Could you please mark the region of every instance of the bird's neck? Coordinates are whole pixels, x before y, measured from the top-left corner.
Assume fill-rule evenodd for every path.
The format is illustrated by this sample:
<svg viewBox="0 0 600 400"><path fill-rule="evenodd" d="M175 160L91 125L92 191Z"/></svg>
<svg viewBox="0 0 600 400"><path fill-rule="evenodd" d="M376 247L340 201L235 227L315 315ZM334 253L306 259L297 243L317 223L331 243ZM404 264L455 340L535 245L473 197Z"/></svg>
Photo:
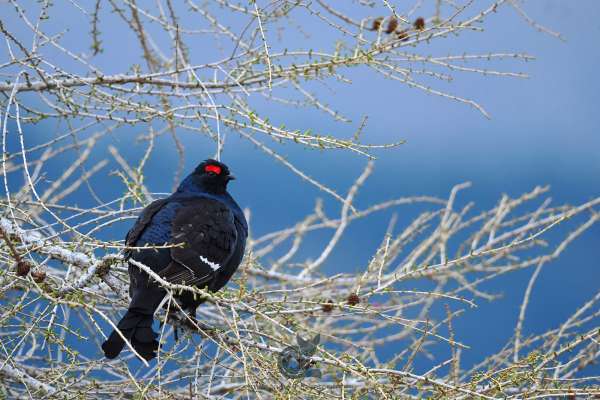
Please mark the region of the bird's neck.
<svg viewBox="0 0 600 400"><path fill-rule="evenodd" d="M239 206L226 190L216 190L213 188L200 184L190 175L183 180L174 194L175 197L184 196L182 197L193 196L210 197L221 201L231 207L236 217L242 224L247 234L248 226L243 212Z"/></svg>
<svg viewBox="0 0 600 400"><path fill-rule="evenodd" d="M198 194L209 194L217 196L226 194L226 190L221 187L212 186L200 183L193 179L192 175L189 175L182 181L177 190L177 193L194 195Z"/></svg>

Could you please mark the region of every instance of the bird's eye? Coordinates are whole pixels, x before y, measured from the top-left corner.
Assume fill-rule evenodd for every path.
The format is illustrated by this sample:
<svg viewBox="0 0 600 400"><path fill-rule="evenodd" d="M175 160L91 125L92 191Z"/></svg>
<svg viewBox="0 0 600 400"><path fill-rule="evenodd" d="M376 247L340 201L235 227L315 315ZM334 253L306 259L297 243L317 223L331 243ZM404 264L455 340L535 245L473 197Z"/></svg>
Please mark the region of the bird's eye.
<svg viewBox="0 0 600 400"><path fill-rule="evenodd" d="M221 172L221 167L218 167L220 166L210 164L210 165L205 166L204 171L208 173L213 173L219 175Z"/></svg>

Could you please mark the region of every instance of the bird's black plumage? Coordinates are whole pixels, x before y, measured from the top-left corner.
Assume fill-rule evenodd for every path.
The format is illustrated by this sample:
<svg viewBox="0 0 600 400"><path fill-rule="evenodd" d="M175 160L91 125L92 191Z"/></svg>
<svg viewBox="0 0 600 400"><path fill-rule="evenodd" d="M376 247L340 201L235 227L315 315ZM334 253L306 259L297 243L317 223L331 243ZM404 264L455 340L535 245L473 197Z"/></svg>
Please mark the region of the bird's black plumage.
<svg viewBox="0 0 600 400"><path fill-rule="evenodd" d="M126 246L137 247L168 244L184 244L178 247L127 250L124 257L143 263L169 283L190 285L215 291L221 289L230 279L239 266L244 253L247 234L247 224L241 209L226 190L227 184L232 178L226 165L214 160L205 160L182 182L177 191L167 198L155 201L144 209L126 237ZM131 300L128 310L117 326L140 355L147 360L154 358L158 347L157 335L152 329L153 315L166 294L166 290L139 267L129 262L130 285L129 292ZM107 358L116 358L126 343L117 332L113 331L102 347ZM191 292L183 292L175 296L180 305L193 317L202 298L195 298Z"/></svg>

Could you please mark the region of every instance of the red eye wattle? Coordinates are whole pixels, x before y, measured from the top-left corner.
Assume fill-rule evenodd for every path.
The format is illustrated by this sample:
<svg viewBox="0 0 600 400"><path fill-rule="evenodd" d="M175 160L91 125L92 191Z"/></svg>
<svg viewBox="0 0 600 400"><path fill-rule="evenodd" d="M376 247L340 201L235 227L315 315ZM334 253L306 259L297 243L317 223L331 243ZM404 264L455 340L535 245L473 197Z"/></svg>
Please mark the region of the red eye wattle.
<svg viewBox="0 0 600 400"><path fill-rule="evenodd" d="M219 174L221 173L221 167L220 167L216 165L208 165L204 168L205 172L212 172L218 175Z"/></svg>

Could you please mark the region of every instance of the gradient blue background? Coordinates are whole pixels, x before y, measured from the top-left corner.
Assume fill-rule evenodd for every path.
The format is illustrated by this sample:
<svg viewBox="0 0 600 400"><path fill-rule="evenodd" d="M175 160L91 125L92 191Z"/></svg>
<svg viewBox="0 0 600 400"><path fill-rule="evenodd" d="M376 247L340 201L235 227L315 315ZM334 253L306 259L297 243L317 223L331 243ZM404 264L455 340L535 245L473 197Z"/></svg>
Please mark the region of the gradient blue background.
<svg viewBox="0 0 600 400"><path fill-rule="evenodd" d="M476 200L478 210L494 206L504 192L514 197L540 184L550 184L553 204L584 202L600 194L600 45L600 2L589 0L576 2L549 0L526 2L526 10L540 22L563 34L565 42L536 31L507 7L486 21L484 33L469 33L420 49L421 53L441 55L452 53L527 52L538 59L525 63L512 60L490 65L500 70L525 72L531 76L526 80L511 78L458 74L452 83L437 83L437 88L474 99L484 106L493 117L490 121L468 106L399 85L359 67L348 74L354 80L351 86L332 84L334 92L314 88L334 108L354 121L345 126L314 110L288 108L253 99L261 115L290 127L351 136L363 116L369 115L364 141L379 143L405 139L407 143L396 149L378 152L375 172L358 196L357 205L364 207L374 202L402 196L421 195L447 196L453 185L465 181L473 181L473 187L460 194L457 207ZM231 190L242 206L252 209L252 230L258 235L295 223L313 208L315 197L325 197L329 216L337 214L337 204L263 154L252 145L229 133L223 158L239 178ZM540 332L556 326L593 295L600 288L600 227L596 225L567 250L560 259L547 265L535 286L524 329L525 334ZM486 288L504 296L493 303L478 300L479 307L456 322L457 337L473 348L463 353L463 365L468 365L501 348L512 335L526 284L532 271L526 270L500 278ZM324 153L300 149L290 144L275 147L306 172L343 193L364 167L365 159L350 153L338 151ZM353 271L364 266L380 243L390 212L352 226L327 264L328 271ZM167 137L159 139L159 150L148 163L146 183L153 192L168 192L173 182L165 179L166 166L176 165L176 152ZM111 72L111 57L123 57L120 61L139 60L138 47L133 38L105 28L103 38L105 45L114 41L121 46L97 58L96 63ZM214 154L214 145L197 136L184 136L187 172L200 160ZM138 160L144 149L142 145L130 146L130 136L123 133L104 140L122 149L131 148L125 154L133 161ZM97 189L106 201L118 195L116 178L103 173ZM327 235L314 237L302 252L315 257ZM416 208L405 207L399 210L399 227L406 226L416 214ZM33 129L37 135L27 143L32 144L47 134L42 123ZM89 37L80 42L75 35L71 45L89 48ZM122 236L126 230L124 225L105 234ZM144 133L145 127L128 128L131 134ZM79 192L76 202L87 202L85 192ZM286 47L302 46L300 36L297 42L286 42ZM70 21L84 29L87 21ZM324 32L310 32L313 40ZM105 158L108 153L94 156Z"/></svg>

